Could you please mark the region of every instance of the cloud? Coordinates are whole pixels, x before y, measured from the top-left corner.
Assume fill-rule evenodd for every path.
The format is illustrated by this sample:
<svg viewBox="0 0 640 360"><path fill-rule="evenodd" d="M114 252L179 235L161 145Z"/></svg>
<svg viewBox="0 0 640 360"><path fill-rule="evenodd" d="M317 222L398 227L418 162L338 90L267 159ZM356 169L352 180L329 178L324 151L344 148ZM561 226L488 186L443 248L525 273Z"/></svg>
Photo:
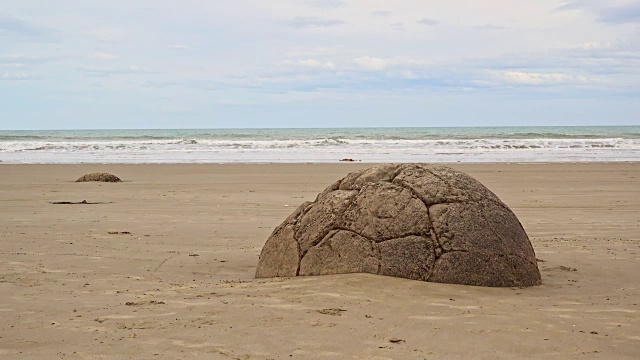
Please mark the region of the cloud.
<svg viewBox="0 0 640 360"><path fill-rule="evenodd" d="M54 31L33 24L29 22L12 16L0 15L0 35L6 34L11 35L16 35L33 39L48 40L52 40Z"/></svg>
<svg viewBox="0 0 640 360"><path fill-rule="evenodd" d="M0 55L0 63L21 63L32 62L35 60L39 62L44 59L47 59L43 57L33 56L22 54L7 54L5 55Z"/></svg>
<svg viewBox="0 0 640 360"><path fill-rule="evenodd" d="M588 1L571 1L563 4L555 9L558 11L567 11L585 9L595 14L596 18L598 22L606 23L615 25L633 23L640 23L640 1L635 1L620 5L614 6L602 6L601 2L592 0Z"/></svg>
<svg viewBox="0 0 640 360"><path fill-rule="evenodd" d="M97 51L88 55L89 58L101 60L113 60L119 58L119 56L111 53Z"/></svg>
<svg viewBox="0 0 640 360"><path fill-rule="evenodd" d="M492 31L498 30L502 30L506 29L504 27L490 24L488 24L486 25L474 26L470 27L475 30L483 30Z"/></svg>
<svg viewBox="0 0 640 360"><path fill-rule="evenodd" d="M426 18L423 18L417 21L417 23L421 25L432 26L437 25L441 22L435 20Z"/></svg>
<svg viewBox="0 0 640 360"><path fill-rule="evenodd" d="M386 60L379 58L366 56L364 57L360 57L353 60L354 63L368 70L383 70L389 66L389 64Z"/></svg>
<svg viewBox="0 0 640 360"><path fill-rule="evenodd" d="M23 67L29 65L38 65L56 61L67 58L66 56L53 56L22 54L5 54L0 56L0 64L7 65L14 67Z"/></svg>
<svg viewBox="0 0 640 360"><path fill-rule="evenodd" d="M288 65L295 65L312 68L323 69L327 69L331 70L336 68L334 67L336 67L334 63L329 61L325 62L321 62L317 60L313 59L309 58L311 59L293 61L291 60L284 61L283 64Z"/></svg>
<svg viewBox="0 0 640 360"><path fill-rule="evenodd" d="M569 49L591 50L595 50L610 49L613 47L613 44L611 43L587 42L583 43L569 46Z"/></svg>
<svg viewBox="0 0 640 360"><path fill-rule="evenodd" d="M306 2L309 6L324 9L331 8L335 8L342 7L347 5L345 1L339 0L307 0Z"/></svg>
<svg viewBox="0 0 640 360"><path fill-rule="evenodd" d="M89 76L106 76L106 77L114 75L136 75L134 74L142 75L159 74L159 72L151 70L147 68L135 65L131 65L123 68L121 67L116 68L102 67L89 67L79 69Z"/></svg>
<svg viewBox="0 0 640 360"><path fill-rule="evenodd" d="M329 61L323 63L314 59L309 59L305 60L301 60L297 63L303 66L304 66L316 68L333 69L335 68L335 64Z"/></svg>
<svg viewBox="0 0 640 360"><path fill-rule="evenodd" d="M376 11L372 11L371 14L375 16L383 17L387 17L391 15L393 13L390 11L385 11L380 10Z"/></svg>
<svg viewBox="0 0 640 360"><path fill-rule="evenodd" d="M286 24L292 27L297 28L318 28L335 26L345 24L345 21L337 19L322 19L315 17L296 17L287 21L286 20Z"/></svg>
<svg viewBox="0 0 640 360"><path fill-rule="evenodd" d="M311 48L295 48L290 51L286 53L286 57L309 57L320 56L333 55L342 51L340 48L330 47L313 47Z"/></svg>
<svg viewBox="0 0 640 360"><path fill-rule="evenodd" d="M585 6L584 2L576 1L570 1L565 3L564 3L559 6L554 10L558 11L562 11L579 9L584 7Z"/></svg>
<svg viewBox="0 0 640 360"><path fill-rule="evenodd" d="M522 2L514 13L498 2L473 10L460 19L459 7L448 3L436 7L408 6L405 2L373 1L294 1L261 3L249 8L240 2L185 1L184 6L174 7L155 1L153 13L139 8L125 9L111 3L103 6L90 2L79 8L69 4L37 5L31 0L20 0L1 9L19 19L0 16L0 77L18 79L35 76L36 80L22 82L37 91L56 93L75 90L85 97L94 82L100 84L102 97L91 96L105 106L117 102L144 103L154 97L190 102L196 94L203 103L223 93L226 101L261 101L267 98L294 103L299 100L295 92L333 94L338 98L351 96L369 99L383 93L400 97L402 89L458 93L464 88L483 95L528 96L547 96L567 99L579 92L592 92L594 99L608 98L626 101L617 95L623 91L638 94L640 89L640 40L636 26L629 26L634 11L624 14L617 6L639 0L556 0L549 2ZM55 26L56 46L44 46L27 37L50 31L33 25ZM564 6L566 13L550 13L556 5ZM135 91L138 86L154 87L153 91ZM58 55L66 56L61 62L50 57ZM567 32L567 22L573 25Z"/></svg>
<svg viewBox="0 0 640 360"><path fill-rule="evenodd" d="M578 76L562 73L539 73L531 72L509 71L510 72L503 73L499 75L500 78L508 83L526 85L553 85L557 84L580 83L584 84L585 83L594 82L594 79L583 76Z"/></svg>
<svg viewBox="0 0 640 360"><path fill-rule="evenodd" d="M404 31L404 24L402 23L394 23L390 25L393 30L398 31Z"/></svg>
<svg viewBox="0 0 640 360"><path fill-rule="evenodd" d="M24 63L4 63L0 62L0 67L11 68L22 68L28 66Z"/></svg>
<svg viewBox="0 0 640 360"><path fill-rule="evenodd" d="M640 23L640 2L634 2L628 4L612 7L605 8L600 10L599 13L598 21L606 23L615 24L636 23Z"/></svg>
<svg viewBox="0 0 640 360"><path fill-rule="evenodd" d="M10 32L22 34L27 35L40 35L40 32L34 26L27 22L13 17L5 16L0 16L0 30L6 32Z"/></svg>
<svg viewBox="0 0 640 360"><path fill-rule="evenodd" d="M117 28L97 28L95 29L89 30L86 34L91 37L101 42L118 42L123 41L127 39L126 33L123 29Z"/></svg>
<svg viewBox="0 0 640 360"><path fill-rule="evenodd" d="M25 72L6 72L1 75L0 76L0 80L30 80L35 78L32 74Z"/></svg>
<svg viewBox="0 0 640 360"><path fill-rule="evenodd" d="M186 45L180 44L175 44L168 47L169 48L179 50L197 50L194 48Z"/></svg>

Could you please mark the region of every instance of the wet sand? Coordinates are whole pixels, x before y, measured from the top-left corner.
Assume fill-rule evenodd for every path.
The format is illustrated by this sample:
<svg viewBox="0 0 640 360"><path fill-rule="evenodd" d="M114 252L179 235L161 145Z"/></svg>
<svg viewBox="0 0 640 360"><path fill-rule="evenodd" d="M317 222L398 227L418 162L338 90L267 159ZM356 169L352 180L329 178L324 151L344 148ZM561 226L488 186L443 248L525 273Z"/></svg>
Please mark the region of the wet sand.
<svg viewBox="0 0 640 360"><path fill-rule="evenodd" d="M486 288L430 283L363 274L268 280L252 279L260 250L272 230L303 201L313 200L318 192L337 179L365 164L175 165L0 165L0 358L13 359L286 359L501 359L526 358L565 359L640 359L640 163L618 164L512 164L452 165L480 180L513 209L527 231L538 256L544 285L530 288ZM73 182L82 174L103 170L120 176L126 182L115 184ZM54 205L50 202L84 200L105 204Z"/></svg>

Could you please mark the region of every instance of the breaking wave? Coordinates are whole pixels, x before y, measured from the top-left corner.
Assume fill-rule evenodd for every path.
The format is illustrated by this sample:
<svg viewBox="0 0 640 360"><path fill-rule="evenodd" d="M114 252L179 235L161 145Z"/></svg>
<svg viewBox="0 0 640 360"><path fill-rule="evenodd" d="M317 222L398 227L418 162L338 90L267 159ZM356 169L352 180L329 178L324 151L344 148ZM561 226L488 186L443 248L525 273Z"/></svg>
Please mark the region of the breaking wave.
<svg viewBox="0 0 640 360"><path fill-rule="evenodd" d="M544 132L536 128L486 128L430 129L257 129L235 130L120 130L16 132L0 131L0 161L5 162L69 163L78 162L317 162L333 161L346 157L372 162L394 161L399 162L427 161L432 162L458 162L542 161L547 162L570 161L640 161L640 127L613 127L605 128L585 127L581 128L544 128Z"/></svg>

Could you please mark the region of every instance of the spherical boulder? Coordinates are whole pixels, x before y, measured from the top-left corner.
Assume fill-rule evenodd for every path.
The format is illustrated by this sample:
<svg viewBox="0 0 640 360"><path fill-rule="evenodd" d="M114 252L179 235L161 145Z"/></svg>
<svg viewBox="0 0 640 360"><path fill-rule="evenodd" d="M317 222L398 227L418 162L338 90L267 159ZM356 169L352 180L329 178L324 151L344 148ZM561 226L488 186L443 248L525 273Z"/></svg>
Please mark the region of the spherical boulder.
<svg viewBox="0 0 640 360"><path fill-rule="evenodd" d="M517 287L537 285L542 283L534 251L524 229L512 211L493 193L474 178L445 166L423 164L378 165L352 173L334 183L316 197L316 201L304 203L280 225L273 232L262 249L256 273L257 278L337 274L362 272L434 282L499 287Z"/></svg>
<svg viewBox="0 0 640 360"><path fill-rule="evenodd" d="M114 175L107 173L103 173L95 172L97 173L92 173L84 175L75 181L78 182L88 182L92 181L103 182L121 182L121 179Z"/></svg>

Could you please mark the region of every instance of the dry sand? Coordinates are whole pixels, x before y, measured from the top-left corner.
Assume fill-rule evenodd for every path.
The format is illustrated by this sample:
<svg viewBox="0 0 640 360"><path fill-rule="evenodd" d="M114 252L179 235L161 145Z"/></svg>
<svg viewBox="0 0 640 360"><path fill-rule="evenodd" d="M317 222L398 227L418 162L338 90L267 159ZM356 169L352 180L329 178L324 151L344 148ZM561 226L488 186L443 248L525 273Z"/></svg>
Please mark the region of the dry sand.
<svg viewBox="0 0 640 360"><path fill-rule="evenodd" d="M98 359L121 358L158 359L491 359L495 358L596 359L640 359L640 164L630 164L543 164L454 165L483 182L514 210L528 232L540 261L543 285L531 288L485 288L430 283L363 274L268 280L252 280L261 247L273 228L305 200L311 200L327 185L363 164L277 165L0 165L0 359ZM109 171L126 181L118 184L74 183L79 176L94 171ZM54 205L49 202L84 200L105 204Z"/></svg>

